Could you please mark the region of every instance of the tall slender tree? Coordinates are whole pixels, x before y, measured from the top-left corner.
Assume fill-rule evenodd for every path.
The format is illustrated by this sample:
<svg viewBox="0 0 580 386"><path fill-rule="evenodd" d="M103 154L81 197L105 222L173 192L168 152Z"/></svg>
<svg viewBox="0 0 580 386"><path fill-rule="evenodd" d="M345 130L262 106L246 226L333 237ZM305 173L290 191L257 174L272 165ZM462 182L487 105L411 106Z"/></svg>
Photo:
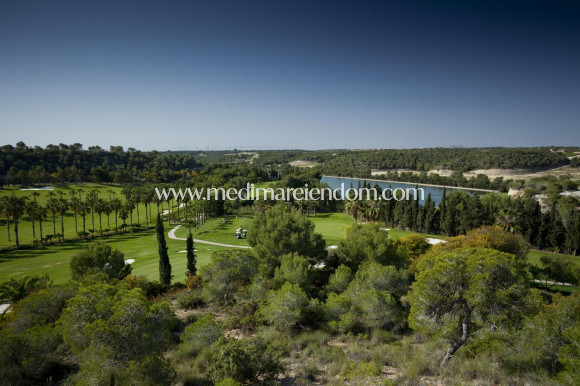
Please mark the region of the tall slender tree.
<svg viewBox="0 0 580 386"><path fill-rule="evenodd" d="M168 252L168 248L166 242L164 231L164 226L161 217L158 217L156 223L156 231L158 244L159 260L159 266L160 282L165 289L168 289L171 283L172 274L171 273L172 268L169 259Z"/></svg>
<svg viewBox="0 0 580 386"><path fill-rule="evenodd" d="M92 190L87 194L86 201L87 206L91 211L91 228L94 232L95 227L94 220L94 214L96 205L99 198L98 193L96 190Z"/></svg>
<svg viewBox="0 0 580 386"><path fill-rule="evenodd" d="M25 211L31 220L32 224L33 239L36 239L36 228L35 223L38 207L38 203L35 201L28 201L26 205Z"/></svg>
<svg viewBox="0 0 580 386"><path fill-rule="evenodd" d="M193 276L197 274L196 262L197 264L195 252L193 236L191 232L189 232L186 242L187 262L187 275Z"/></svg>
<svg viewBox="0 0 580 386"><path fill-rule="evenodd" d="M38 205L36 209L37 209L36 218L38 219L39 223L39 234L41 242L42 244L43 236L43 220L46 218L47 214L47 208L41 205Z"/></svg>
<svg viewBox="0 0 580 386"><path fill-rule="evenodd" d="M61 197L57 201L57 206L58 212L60 216L61 226L61 236L63 243L64 241L64 217L66 213L69 208L69 202L65 199Z"/></svg>
<svg viewBox="0 0 580 386"><path fill-rule="evenodd" d="M19 238L19 221L20 217L24 214L27 200L27 197L20 197L13 194L4 199L4 210L6 214L12 218L14 224L14 228L15 240L16 249L19 249L20 245Z"/></svg>
<svg viewBox="0 0 580 386"><path fill-rule="evenodd" d="M120 199L115 197L111 200L110 204L111 210L114 212L115 216L115 230L118 230L118 218L119 212L123 206L123 205Z"/></svg>
<svg viewBox="0 0 580 386"><path fill-rule="evenodd" d="M56 235L56 216L59 212L59 205L58 200L54 194L54 193L50 192L49 194L49 198L47 202L47 207L50 212L52 215L53 231L53 235Z"/></svg>

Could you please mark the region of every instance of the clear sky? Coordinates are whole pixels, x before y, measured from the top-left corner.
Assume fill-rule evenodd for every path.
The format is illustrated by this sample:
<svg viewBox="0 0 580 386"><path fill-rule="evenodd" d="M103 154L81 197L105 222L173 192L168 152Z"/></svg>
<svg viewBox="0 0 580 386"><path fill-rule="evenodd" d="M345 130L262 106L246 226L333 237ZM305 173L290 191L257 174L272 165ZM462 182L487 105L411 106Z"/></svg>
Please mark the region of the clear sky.
<svg viewBox="0 0 580 386"><path fill-rule="evenodd" d="M265 1L59 0L0 0L0 145L24 141L28 146L79 142L85 145L118 145L146 150L210 149L341 148L400 148L446 146L521 146L580 145L580 2L575 0L393 1Z"/></svg>

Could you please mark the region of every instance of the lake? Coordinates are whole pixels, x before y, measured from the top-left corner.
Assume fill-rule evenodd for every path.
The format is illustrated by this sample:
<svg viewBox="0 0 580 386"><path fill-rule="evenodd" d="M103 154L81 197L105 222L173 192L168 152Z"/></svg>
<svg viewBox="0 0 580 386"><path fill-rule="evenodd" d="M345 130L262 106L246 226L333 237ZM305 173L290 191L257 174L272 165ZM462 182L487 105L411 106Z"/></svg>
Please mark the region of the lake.
<svg viewBox="0 0 580 386"><path fill-rule="evenodd" d="M398 188L413 188L416 186L424 190L424 195L425 199L430 192L431 196L431 199L438 205L441 200L443 191L443 187L431 185L411 183L387 181L384 181L373 179L351 178L345 177L323 176L320 181L329 185L331 189L339 189L342 183L344 183L345 190L350 188L351 186L356 189L359 183L362 185L365 181L369 182L373 188L376 184L382 189L390 188L394 190ZM494 191L481 189L473 189L453 187L445 187L447 191L454 190L464 190L471 194L480 194ZM422 205L425 200L419 200Z"/></svg>

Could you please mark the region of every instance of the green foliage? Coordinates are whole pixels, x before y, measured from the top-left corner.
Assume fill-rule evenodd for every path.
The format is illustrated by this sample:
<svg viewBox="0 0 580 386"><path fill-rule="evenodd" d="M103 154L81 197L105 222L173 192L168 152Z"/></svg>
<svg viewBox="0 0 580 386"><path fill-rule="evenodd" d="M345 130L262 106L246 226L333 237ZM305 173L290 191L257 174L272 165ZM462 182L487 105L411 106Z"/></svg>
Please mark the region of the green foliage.
<svg viewBox="0 0 580 386"><path fill-rule="evenodd" d="M110 278L122 279L131 273L131 265L125 264L124 255L120 250L114 249L108 244L98 240L97 242L91 243L84 249L72 258L70 262L71 273L74 280L80 280L85 276L100 273L104 273Z"/></svg>
<svg viewBox="0 0 580 386"><path fill-rule="evenodd" d="M269 292L267 301L260 309L261 313L267 322L271 325L282 331L286 331L295 327L302 321L305 315L305 309L309 302L308 298L305 292L301 289L299 285L287 282L278 290Z"/></svg>
<svg viewBox="0 0 580 386"><path fill-rule="evenodd" d="M146 379L145 383L153 384L155 380L164 379L166 384L171 381L172 375L169 371L170 367L163 363L164 359L159 356L163 349L167 347L171 339L170 330L174 325L176 320L169 304L164 302L151 305L140 289L126 290L103 284L82 288L74 298L70 299L58 323L66 343L77 357L80 363L80 370L72 379L75 384L94 384L120 382L128 376L125 372L128 368L138 368L146 370L148 364L156 363L155 368L166 372L159 374L147 371L139 376Z"/></svg>
<svg viewBox="0 0 580 386"><path fill-rule="evenodd" d="M33 292L47 287L50 282L47 275L43 277L37 276L28 277L30 276L24 276L18 279L12 279L0 285L0 302L9 302L13 305Z"/></svg>
<svg viewBox="0 0 580 386"><path fill-rule="evenodd" d="M192 349L198 352L204 348L212 345L222 336L223 330L222 324L215 319L211 314L207 314L192 324L186 327L185 332L180 336L181 341L188 345Z"/></svg>
<svg viewBox="0 0 580 386"><path fill-rule="evenodd" d="M568 350L575 350L574 345L578 343L570 335L575 327L579 325L580 319L580 296L576 294L571 296L564 297L558 294L553 297L552 303L542 306L539 313L531 316L523 327L516 334L505 337L499 343L502 363L505 367L514 371L524 370L529 371L534 371L541 368L553 374L562 369L562 365L566 366L567 361L574 361L574 358L569 356Z"/></svg>
<svg viewBox="0 0 580 386"><path fill-rule="evenodd" d="M184 309L196 309L204 304L203 291L199 288L195 288L197 289L189 290L180 294L177 299L177 302L180 307Z"/></svg>
<svg viewBox="0 0 580 386"><path fill-rule="evenodd" d="M40 384L45 382L48 377L58 378L58 371L65 367L63 355L60 351L62 340L61 336L52 324L34 326L21 333L17 333L9 329L0 329L0 378L4 384L12 384L18 380L17 384Z"/></svg>
<svg viewBox="0 0 580 386"><path fill-rule="evenodd" d="M567 344L560 349L559 353L560 361L564 367L564 370L558 374L558 377L563 383L572 385L576 383L580 377L580 323L576 322L576 324L563 331L563 336L566 340Z"/></svg>
<svg viewBox="0 0 580 386"><path fill-rule="evenodd" d="M243 250L222 250L213 252L211 262L200 269L200 273L204 280L204 293L209 301L224 304L233 303L235 292L250 283L250 279L258 272L258 262L251 251Z"/></svg>
<svg viewBox="0 0 580 386"><path fill-rule="evenodd" d="M194 245L193 236L190 231L188 235L186 242L187 260L187 274L193 276L197 275L197 269L196 265L197 261L195 253Z"/></svg>
<svg viewBox="0 0 580 386"><path fill-rule="evenodd" d="M410 264L414 261L421 255L425 253L431 246L427 241L425 237L417 234L408 234L398 240L399 244L407 254L408 262L406 263Z"/></svg>
<svg viewBox="0 0 580 386"><path fill-rule="evenodd" d="M299 285L304 291L309 291L310 287L309 266L307 259L301 256L293 254L289 254L281 257L280 260L280 266L275 269L274 276L274 283L276 288L279 288L286 282Z"/></svg>
<svg viewBox="0 0 580 386"><path fill-rule="evenodd" d="M212 381L216 383L226 378L230 378L241 383L256 381L260 377L267 380L272 378L284 369L279 359L280 353L270 345L259 338L243 339L239 340L221 337L211 348L211 355L210 366L208 370L209 376Z"/></svg>
<svg viewBox="0 0 580 386"><path fill-rule="evenodd" d="M577 285L580 279L580 268L574 263L565 258L555 255L545 255L540 258L541 266L530 266L530 271L534 277L536 279L541 281L540 286L546 288L550 288L554 286L556 282L567 283Z"/></svg>
<svg viewBox="0 0 580 386"><path fill-rule="evenodd" d="M327 293L340 293L346 290L347 287L353 278L353 274L351 269L347 266L342 263L330 277L325 289Z"/></svg>
<svg viewBox="0 0 580 386"><path fill-rule="evenodd" d="M233 379L228 377L229 378L225 378L220 381L216 383L216 386L243 386L243 383L237 381Z"/></svg>
<svg viewBox="0 0 580 386"><path fill-rule="evenodd" d="M379 375L380 371L376 364L372 362L360 362L358 363L351 363L344 373L344 377L345 377L347 381L355 381L370 377L375 377Z"/></svg>
<svg viewBox="0 0 580 386"><path fill-rule="evenodd" d="M168 254L168 248L166 243L163 222L162 216L158 216L156 222L156 232L158 245L159 259L159 268L160 282L163 287L167 290L171 284L172 275L171 272L172 269Z"/></svg>
<svg viewBox="0 0 580 386"><path fill-rule="evenodd" d="M493 331L497 329L508 329L520 326L524 317L533 309L538 300L529 291L525 267L515 256L494 250L482 248L465 248L442 253L422 260L409 297L411 308L409 323L412 328L418 331L441 337L453 343L443 359L443 364L472 336L478 331Z"/></svg>
<svg viewBox="0 0 580 386"><path fill-rule="evenodd" d="M326 318L329 322L329 326L332 330L342 333L350 332L367 331L377 328L390 328L401 325L405 319L405 312L398 299L408 291L408 276L405 270L398 270L393 266L384 266L376 262L369 261L363 264L344 292L340 294L330 293L324 307Z"/></svg>
<svg viewBox="0 0 580 386"><path fill-rule="evenodd" d="M128 284L129 289L138 288L142 289L147 297L150 298L156 297L164 292L164 288L159 281L151 281L147 279L147 277L142 275L136 276L128 275L130 276L125 277L124 282Z"/></svg>
<svg viewBox="0 0 580 386"><path fill-rule="evenodd" d="M386 265L402 265L401 257L397 253L397 245L395 241L388 237L388 233L381 229L381 225L377 223L369 223L364 225L354 224L347 228L345 238L340 241L337 252L340 262L344 263L355 271L361 263L368 260L380 263Z"/></svg>
<svg viewBox="0 0 580 386"><path fill-rule="evenodd" d="M283 205L277 205L267 211L259 213L254 217L250 233L248 235L248 241L259 259L263 263L272 271L279 265L281 256L291 253L295 253L309 259L309 263L314 265L326 256L325 242L321 235L314 232L314 225L298 211L293 210Z"/></svg>
<svg viewBox="0 0 580 386"><path fill-rule="evenodd" d="M12 318L11 327L18 332L22 332L33 327L55 322L59 319L67 301L77 294L78 286L75 282L66 284L53 286L34 293L30 295L16 304Z"/></svg>
<svg viewBox="0 0 580 386"><path fill-rule="evenodd" d="M494 249L503 252L515 255L517 259L524 261L526 259L526 255L529 249L529 244L524 240L522 236L508 232L496 226L485 226L480 228L469 231L464 237L460 237L459 239L461 246L465 248L474 247L481 247ZM453 244L453 240L448 243Z"/></svg>
<svg viewBox="0 0 580 386"><path fill-rule="evenodd" d="M186 169L192 169L199 166L192 156L179 153L142 152L131 148L125 152L121 146L111 146L109 151L93 145L84 151L81 144L71 144L49 145L45 148L37 147L3 145L0 150L0 175L7 175L8 183L44 183L50 181L60 183L75 181L115 182L132 182L136 177L140 180L159 181L172 181L181 177L180 171Z"/></svg>

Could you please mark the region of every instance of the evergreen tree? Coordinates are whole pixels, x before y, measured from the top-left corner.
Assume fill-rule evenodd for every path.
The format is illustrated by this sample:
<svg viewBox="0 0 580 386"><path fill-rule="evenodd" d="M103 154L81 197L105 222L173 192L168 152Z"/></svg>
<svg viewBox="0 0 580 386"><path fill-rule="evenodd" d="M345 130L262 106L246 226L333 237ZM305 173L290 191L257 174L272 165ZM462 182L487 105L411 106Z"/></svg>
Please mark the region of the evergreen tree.
<svg viewBox="0 0 580 386"><path fill-rule="evenodd" d="M170 286L172 277L171 270L171 266L168 255L168 246L167 248L164 232L164 228L162 220L162 216L157 216L156 229L158 245L159 259L159 264L160 282L166 289Z"/></svg>
<svg viewBox="0 0 580 386"><path fill-rule="evenodd" d="M424 204L424 226L423 228L426 233L433 233L436 231L435 216L436 211L434 202L431 198L431 193L428 193L427 197Z"/></svg>
<svg viewBox="0 0 580 386"><path fill-rule="evenodd" d="M557 209L555 203L550 210L550 225L548 237L549 242L551 246L559 250L561 250L565 240L565 229Z"/></svg>
<svg viewBox="0 0 580 386"><path fill-rule="evenodd" d="M439 206L440 218L439 228L441 231L445 231L445 224L446 218L445 220L446 214L446 189L444 186L441 199Z"/></svg>
<svg viewBox="0 0 580 386"><path fill-rule="evenodd" d="M187 275L191 275L192 276L196 275L197 271L196 264L196 257L194 247L193 234L190 232L187 238L186 244L187 258Z"/></svg>

